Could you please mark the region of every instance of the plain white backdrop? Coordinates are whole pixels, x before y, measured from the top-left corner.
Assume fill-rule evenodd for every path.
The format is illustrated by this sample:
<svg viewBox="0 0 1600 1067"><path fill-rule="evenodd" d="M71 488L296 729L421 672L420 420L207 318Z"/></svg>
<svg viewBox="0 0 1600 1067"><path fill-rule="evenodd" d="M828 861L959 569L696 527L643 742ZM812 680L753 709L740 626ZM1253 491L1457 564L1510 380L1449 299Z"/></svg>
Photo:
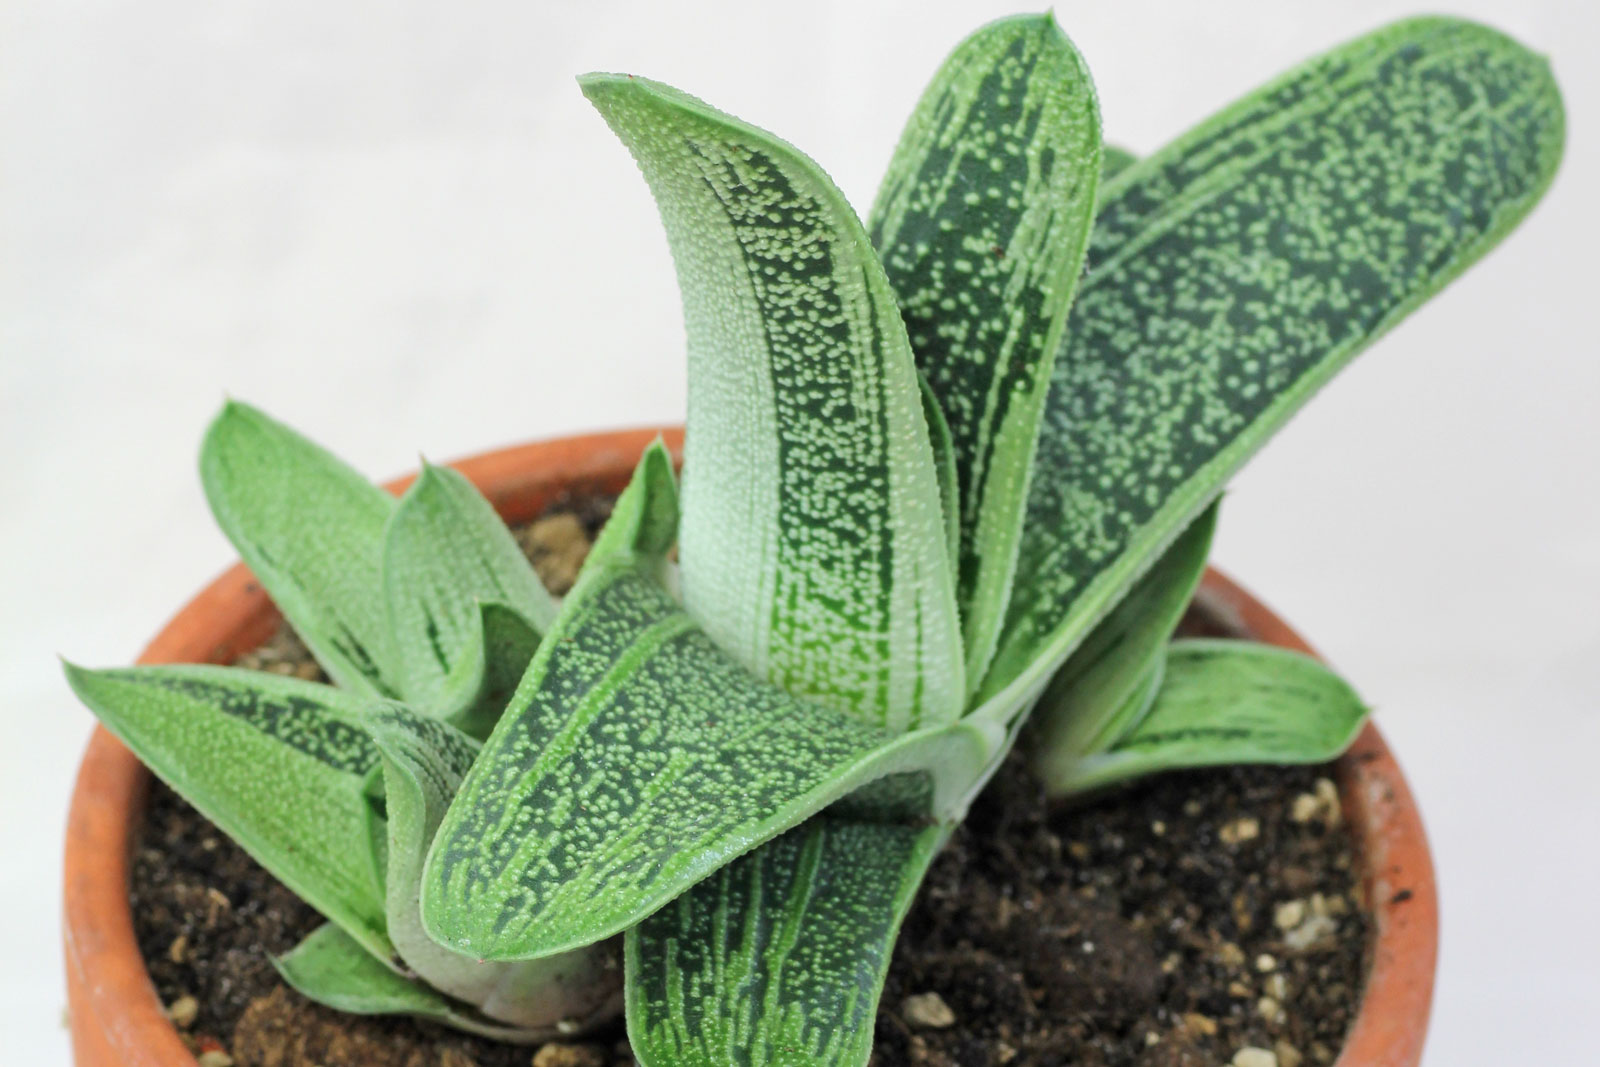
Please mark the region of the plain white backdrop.
<svg viewBox="0 0 1600 1067"><path fill-rule="evenodd" d="M571 81L585 69L628 70L667 80L781 134L816 157L864 208L910 106L949 47L1012 2L816 0L806 3L315 2L311 0L14 0L0 11L0 646L0 1022L10 1063L66 1063L57 903L62 825L75 762L92 724L60 681L56 653L98 666L128 662L174 609L233 556L208 517L194 472L198 436L226 393L252 401L311 434L375 477L517 440L680 419L684 397L681 313L665 242L642 179ZM1443 884L1443 948L1429 1066L1582 1062L1600 995L1600 927L1593 915L1600 819L1600 516L1596 273L1600 19L1578 0L1451 0L1447 7L1492 22L1551 55L1569 105L1565 170L1543 205L1504 246L1347 370L1235 483L1223 512L1217 559L1305 632L1374 703L1422 802ZM1059 3L1055 13L1094 69L1109 139L1143 153L1300 58L1415 9L1389 0Z"/></svg>

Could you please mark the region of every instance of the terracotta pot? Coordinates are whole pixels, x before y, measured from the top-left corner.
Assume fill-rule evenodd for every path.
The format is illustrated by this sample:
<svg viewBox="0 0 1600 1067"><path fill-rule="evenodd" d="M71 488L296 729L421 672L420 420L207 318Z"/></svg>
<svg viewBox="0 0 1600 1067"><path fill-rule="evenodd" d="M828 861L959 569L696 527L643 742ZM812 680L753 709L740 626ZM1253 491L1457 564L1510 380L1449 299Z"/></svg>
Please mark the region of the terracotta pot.
<svg viewBox="0 0 1600 1067"><path fill-rule="evenodd" d="M72 1041L78 1067L195 1067L196 1061L167 1020L135 942L128 896L130 855L151 777L134 756L103 728L97 728L88 746L72 800L66 845L64 938ZM1376 948L1361 1008L1337 1067L1414 1067L1420 1057L1430 1006L1436 956L1437 906L1431 859L1417 808L1399 768L1375 727L1368 725L1337 769L1345 813L1358 834L1376 925ZM455 465L474 481L509 521L530 519L561 492L617 492L624 486L640 453L658 431L644 430L592 435L524 445L475 457ZM263 641L277 625L276 611L244 566L236 565L189 602L148 647L139 662L227 662ZM1241 635L1304 651L1310 648L1285 623L1227 578L1210 571L1197 599ZM681 447L681 430L662 431L674 452ZM401 491L410 478L389 485Z"/></svg>

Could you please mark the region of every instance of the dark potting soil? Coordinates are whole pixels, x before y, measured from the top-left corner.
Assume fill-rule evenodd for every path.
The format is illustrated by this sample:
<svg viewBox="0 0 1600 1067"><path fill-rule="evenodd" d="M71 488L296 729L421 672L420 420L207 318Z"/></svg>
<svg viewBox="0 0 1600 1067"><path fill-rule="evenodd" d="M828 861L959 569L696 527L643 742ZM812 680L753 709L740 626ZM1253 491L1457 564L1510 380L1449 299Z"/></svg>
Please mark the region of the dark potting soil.
<svg viewBox="0 0 1600 1067"><path fill-rule="evenodd" d="M1015 756L996 775L931 871L897 945L876 1025L875 1067L1212 1067L1248 1048L1271 1052L1278 1067L1332 1063L1355 1012L1367 963L1368 931L1353 846L1343 829L1329 768L1244 767L1171 774L1080 807L1052 805ZM486 1041L422 1022L345 1015L309 1002L282 984L267 957L291 948L323 920L169 789L155 784L134 861L131 892L136 934L160 997L186 1039L207 1064L264 1067L620 1067L634 1063L620 1025L569 1043L527 1048ZM518 539L553 592L568 588L611 501L559 500L544 517L517 530ZM286 628L239 665L320 679L304 648ZM1201 618L1189 627L1216 631Z"/></svg>

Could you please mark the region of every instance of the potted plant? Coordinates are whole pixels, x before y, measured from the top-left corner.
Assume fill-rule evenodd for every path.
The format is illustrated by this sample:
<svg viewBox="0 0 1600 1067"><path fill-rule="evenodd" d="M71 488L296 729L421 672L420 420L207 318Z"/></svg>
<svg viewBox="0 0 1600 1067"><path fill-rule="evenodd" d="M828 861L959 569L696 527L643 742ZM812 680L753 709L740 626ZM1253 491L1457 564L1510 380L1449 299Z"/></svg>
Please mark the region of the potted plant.
<svg viewBox="0 0 1600 1067"><path fill-rule="evenodd" d="M80 697L139 758L328 920L275 966L306 997L351 1013L412 1015L506 1041L553 1042L604 1024L625 1000L631 1051L646 1066L738 1062L865 1064L896 935L932 863L1018 743L1038 781L1064 804L1176 767L1332 760L1359 735L1366 710L1349 686L1225 581L1207 587L1261 643L1171 637L1203 574L1219 494L1232 472L1335 370L1514 227L1548 186L1563 147L1561 102L1545 62L1491 29L1441 17L1395 23L1299 67L1141 162L1102 145L1095 93L1079 56L1048 15L997 21L957 46L912 114L870 218L862 224L820 168L791 146L670 87L631 76L587 75L582 88L633 154L657 197L683 288L691 381L681 487L666 444L614 438L489 459L477 475L427 466L397 502L284 425L231 403L207 433L201 472L217 520L334 685L209 664L67 671ZM1403 783L1370 730L1344 766L1343 800L1368 847L1420 881L1375 893L1381 941L1345 1063L1415 1062L1431 978L1431 886ZM137 779L125 757L98 741L79 795L111 796L116 814L75 816L68 857L69 951L81 1062L184 1062L176 1030L154 1021L140 972L75 966L122 934L74 926L95 886L118 885ZM597 484L622 491L572 590L558 603L541 585L496 513L523 519L556 488ZM224 662L259 638L270 616L232 577L213 590L154 657ZM144 1006L144 1025L103 1012L120 992ZM1233 1049L1239 1067L1291 1058L1280 1049ZM102 849L100 878L85 869L78 837Z"/></svg>

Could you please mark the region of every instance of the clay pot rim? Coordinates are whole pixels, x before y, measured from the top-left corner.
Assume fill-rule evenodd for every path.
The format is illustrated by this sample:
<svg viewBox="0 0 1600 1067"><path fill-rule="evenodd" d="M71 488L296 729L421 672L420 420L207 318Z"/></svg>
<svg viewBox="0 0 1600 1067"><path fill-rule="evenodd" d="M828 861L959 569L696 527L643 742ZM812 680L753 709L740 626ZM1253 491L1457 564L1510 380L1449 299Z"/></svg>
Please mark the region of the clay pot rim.
<svg viewBox="0 0 1600 1067"><path fill-rule="evenodd" d="M196 1067L196 1061L167 1019L136 943L127 891L132 836L152 777L135 756L102 727L96 727L83 760L71 803L65 851L64 939L74 1055L79 1067ZM1376 727L1369 722L1337 768L1342 803L1362 854L1367 894L1375 922L1371 966L1360 1009L1335 1067L1413 1067L1420 1059L1431 1003L1437 948L1437 894L1431 857L1418 810L1398 765ZM537 442L477 455L456 464L512 522L529 518L562 492L619 491L643 448L659 434L676 455L682 447L681 428L609 432ZM266 639L278 616L243 564L236 564L187 603L148 646L139 663L226 661ZM1206 607L1259 640L1313 654L1310 646L1283 621L1231 580L1211 569L1198 596ZM387 485L397 493L410 483L410 475Z"/></svg>

